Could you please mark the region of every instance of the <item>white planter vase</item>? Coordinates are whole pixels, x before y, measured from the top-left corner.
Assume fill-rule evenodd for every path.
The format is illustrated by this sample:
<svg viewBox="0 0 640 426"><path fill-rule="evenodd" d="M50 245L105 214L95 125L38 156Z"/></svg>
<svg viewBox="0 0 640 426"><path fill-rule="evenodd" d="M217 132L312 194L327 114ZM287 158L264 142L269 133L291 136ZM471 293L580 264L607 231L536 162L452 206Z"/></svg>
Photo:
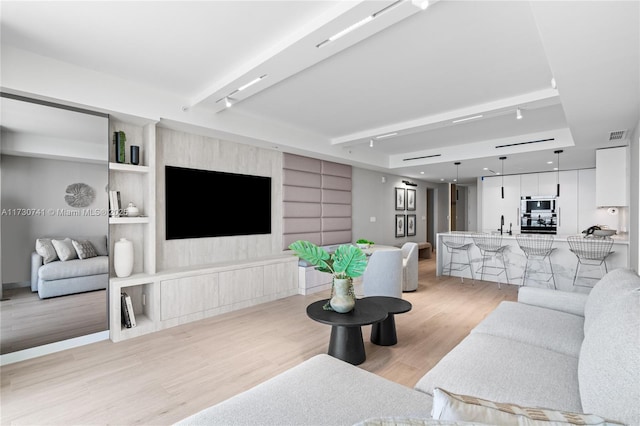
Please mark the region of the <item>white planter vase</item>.
<svg viewBox="0 0 640 426"><path fill-rule="evenodd" d="M114 268L117 277L126 277L130 276L133 270L134 256L133 247L133 243L125 238L122 238L114 244Z"/></svg>

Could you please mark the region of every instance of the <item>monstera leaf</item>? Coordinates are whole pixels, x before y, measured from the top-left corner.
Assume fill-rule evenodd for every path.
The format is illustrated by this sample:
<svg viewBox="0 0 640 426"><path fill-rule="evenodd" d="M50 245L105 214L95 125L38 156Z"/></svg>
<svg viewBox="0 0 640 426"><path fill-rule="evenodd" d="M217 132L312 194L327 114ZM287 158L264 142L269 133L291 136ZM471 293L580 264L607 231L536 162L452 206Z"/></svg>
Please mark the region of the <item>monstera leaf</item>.
<svg viewBox="0 0 640 426"><path fill-rule="evenodd" d="M293 251L296 255L313 265L318 267L319 270L323 272L333 272L328 263L330 260L330 256L325 250L314 244L308 241L299 240L289 245L289 249Z"/></svg>
<svg viewBox="0 0 640 426"><path fill-rule="evenodd" d="M358 247L350 245L342 245L338 247L333 255L333 265L334 273L337 278L344 278L349 277L353 278L361 276L365 271L367 263L365 254Z"/></svg>

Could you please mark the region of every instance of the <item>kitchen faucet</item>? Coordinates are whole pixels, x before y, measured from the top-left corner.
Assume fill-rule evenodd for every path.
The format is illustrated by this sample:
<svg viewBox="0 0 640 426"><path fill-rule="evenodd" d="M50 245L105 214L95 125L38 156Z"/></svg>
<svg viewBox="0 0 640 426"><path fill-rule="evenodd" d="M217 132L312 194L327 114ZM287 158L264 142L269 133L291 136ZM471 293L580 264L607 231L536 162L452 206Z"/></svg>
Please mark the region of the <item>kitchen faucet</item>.
<svg viewBox="0 0 640 426"><path fill-rule="evenodd" d="M501 215L500 231L500 235L503 235L504 217L504 215Z"/></svg>

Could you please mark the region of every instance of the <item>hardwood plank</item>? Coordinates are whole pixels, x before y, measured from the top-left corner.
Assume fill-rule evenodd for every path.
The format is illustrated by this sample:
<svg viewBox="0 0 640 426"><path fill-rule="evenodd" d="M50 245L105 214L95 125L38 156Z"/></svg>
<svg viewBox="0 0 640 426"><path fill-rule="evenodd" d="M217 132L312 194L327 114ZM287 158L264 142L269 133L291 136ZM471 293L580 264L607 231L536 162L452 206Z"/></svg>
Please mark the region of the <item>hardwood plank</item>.
<svg viewBox="0 0 640 426"><path fill-rule="evenodd" d="M260 383L313 356L327 351L330 327L311 320L306 316L306 305L329 296L327 292L305 296L298 295L168 329L119 343L101 342L6 366L0 368L1 384L2 424L170 424ZM419 260L419 287L416 292L404 293L403 297L414 305L412 311L396 316L399 343L391 347L381 347L369 343L370 326L363 327L367 360L358 367L411 388L438 360L467 335L472 328L503 300L516 300L517 286L504 285L500 291L495 283L477 281L460 282L459 278L435 277L435 258Z"/></svg>

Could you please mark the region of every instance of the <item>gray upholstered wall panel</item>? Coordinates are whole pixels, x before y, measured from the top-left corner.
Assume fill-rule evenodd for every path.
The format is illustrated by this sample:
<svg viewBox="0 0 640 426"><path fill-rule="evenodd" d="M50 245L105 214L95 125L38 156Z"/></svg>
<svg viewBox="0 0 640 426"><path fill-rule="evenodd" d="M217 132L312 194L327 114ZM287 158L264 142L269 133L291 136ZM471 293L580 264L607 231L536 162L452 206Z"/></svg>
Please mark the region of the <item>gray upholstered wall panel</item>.
<svg viewBox="0 0 640 426"><path fill-rule="evenodd" d="M321 210L322 210L321 215L323 217L347 217L352 218L352 206L349 204L335 204L323 203Z"/></svg>
<svg viewBox="0 0 640 426"><path fill-rule="evenodd" d="M283 169L304 171L314 173L321 174L322 170L322 164L321 160L290 154L285 153L283 159Z"/></svg>
<svg viewBox="0 0 640 426"><path fill-rule="evenodd" d="M329 231L351 231L351 217L348 218L322 218L321 220L322 232Z"/></svg>
<svg viewBox="0 0 640 426"><path fill-rule="evenodd" d="M345 177L351 179L352 175L352 167L349 165L324 161L322 161L322 165L321 172L324 175L338 176Z"/></svg>
<svg viewBox="0 0 640 426"><path fill-rule="evenodd" d="M347 191L351 191L352 182L350 178L338 177L336 176L322 175L322 188L340 190Z"/></svg>
<svg viewBox="0 0 640 426"><path fill-rule="evenodd" d="M321 180L322 180L321 176L317 173L303 171L283 169L283 181L285 185L290 185L302 187L320 188L322 184Z"/></svg>
<svg viewBox="0 0 640 426"><path fill-rule="evenodd" d="M321 195L323 203L340 204L351 204L351 191L342 191L327 189L322 189L322 193Z"/></svg>
<svg viewBox="0 0 640 426"><path fill-rule="evenodd" d="M322 219L318 218L287 218L283 224L283 233L286 234L302 233L315 232L319 232L322 230L321 223Z"/></svg>
<svg viewBox="0 0 640 426"><path fill-rule="evenodd" d="M283 201L304 202L311 202L320 203L322 200L322 196L320 188L310 188L293 186L283 185Z"/></svg>
<svg viewBox="0 0 640 426"><path fill-rule="evenodd" d="M322 240L321 244L326 246L327 245L346 243L349 243L351 240L351 236L352 234L350 230L348 231L330 231L322 233Z"/></svg>
<svg viewBox="0 0 640 426"><path fill-rule="evenodd" d="M304 217L320 217L324 215L323 210L323 206L318 203L290 202L283 202L283 218ZM344 207L344 204L339 206Z"/></svg>
<svg viewBox="0 0 640 426"><path fill-rule="evenodd" d="M308 240L316 244L326 245L331 244L347 243L351 241L351 194L352 184L351 177L352 173L351 166L314 159L285 153L283 157L283 244L285 249L293 242L300 239Z"/></svg>

